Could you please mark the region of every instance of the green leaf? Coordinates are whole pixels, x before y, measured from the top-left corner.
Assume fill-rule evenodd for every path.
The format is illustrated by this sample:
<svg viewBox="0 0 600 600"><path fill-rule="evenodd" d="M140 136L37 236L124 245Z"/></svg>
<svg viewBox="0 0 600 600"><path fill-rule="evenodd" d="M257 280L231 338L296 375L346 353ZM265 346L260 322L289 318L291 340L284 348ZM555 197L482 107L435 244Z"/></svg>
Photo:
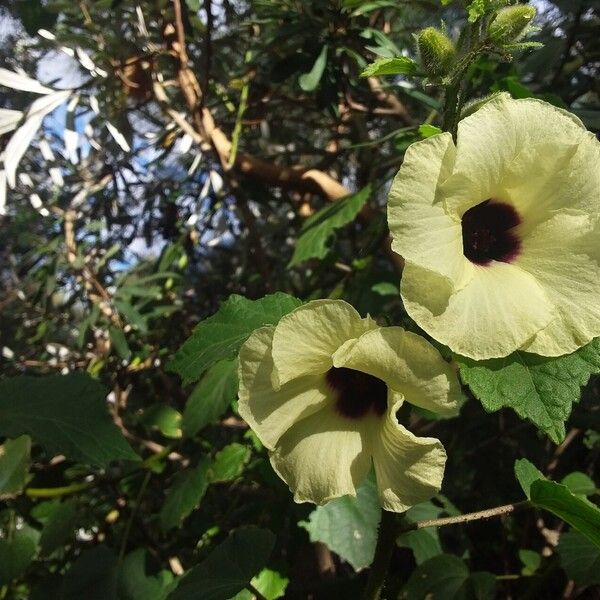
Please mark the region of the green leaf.
<svg viewBox="0 0 600 600"><path fill-rule="evenodd" d="M479 18L485 15L486 9L486 5L485 0L474 0L467 6L468 16L468 22L472 23L476 22Z"/></svg>
<svg viewBox="0 0 600 600"><path fill-rule="evenodd" d="M34 556L36 548L33 540L28 536L17 531L12 539L0 539L0 585L5 585L22 576L26 571Z"/></svg>
<svg viewBox="0 0 600 600"><path fill-rule="evenodd" d="M127 361L131 356L131 351L128 345L125 334L121 328L111 326L109 329L110 339L113 346L117 353L120 358Z"/></svg>
<svg viewBox="0 0 600 600"><path fill-rule="evenodd" d="M276 600L284 596L289 580L281 575L276 571L268 569L263 569L259 574L251 580L251 585L264 596L267 600ZM243 590L236 595L230 600L255 600L254 594L248 590Z"/></svg>
<svg viewBox="0 0 600 600"><path fill-rule="evenodd" d="M536 573L540 567L542 562L542 557L538 552L531 550L523 549L519 551L519 558L523 564L523 568L521 570L521 574L525 576L530 576Z"/></svg>
<svg viewBox="0 0 600 600"><path fill-rule="evenodd" d="M401 547L408 547L413 551L417 565L421 564L427 560L443 553L438 533L438 528L434 527L430 527L407 532L401 535L397 540L397 545ZM444 509L435 505L431 502L427 501L413 507L406 513L405 517L407 524L413 523L418 521L438 518Z"/></svg>
<svg viewBox="0 0 600 600"><path fill-rule="evenodd" d="M237 373L238 363L236 359L230 360L226 359L216 363L208 369L203 377L192 392L187 402L183 416L182 427L186 436L192 437L206 426L214 422L224 414L237 396L238 384L238 378Z"/></svg>
<svg viewBox="0 0 600 600"><path fill-rule="evenodd" d="M142 547L128 554L124 559L118 576L119 600L164 600L173 586L173 576L171 572L166 570L160 571L156 576L148 575L146 571L147 550Z"/></svg>
<svg viewBox="0 0 600 600"><path fill-rule="evenodd" d="M327 63L327 58L328 46L324 44L310 72L306 73L300 75L299 80L300 87L305 91L308 92L315 90L321 79Z"/></svg>
<svg viewBox="0 0 600 600"><path fill-rule="evenodd" d="M566 486L547 480L537 480L531 486L531 501L536 507L544 509L552 513L562 519L588 538L596 545L600 547L600 509L589 501L573 494Z"/></svg>
<svg viewBox="0 0 600 600"><path fill-rule="evenodd" d="M62 600L113 600L117 597L118 561L116 556L111 550L101 545L89 550L84 551L74 563L64 577L60 598Z"/></svg>
<svg viewBox="0 0 600 600"><path fill-rule="evenodd" d="M156 429L161 432L163 436L173 439L177 439L182 437L181 425L182 421L182 416L177 410L170 406L163 404L155 404L145 410L141 418L141 422L148 427L152 429Z"/></svg>
<svg viewBox="0 0 600 600"><path fill-rule="evenodd" d="M440 128L430 124L425 123L419 126L418 131L421 137L425 139L443 132Z"/></svg>
<svg viewBox="0 0 600 600"><path fill-rule="evenodd" d="M159 516L160 524L163 531L179 526L182 522L199 504L209 485L209 472L210 463L209 459L203 459L198 466L186 470L176 475L173 484L168 492Z"/></svg>
<svg viewBox="0 0 600 600"><path fill-rule="evenodd" d="M45 556L48 556L57 549L65 545L69 542L74 539L76 530L78 523L78 517L76 505L72 500L66 502L54 504L51 512L46 521L39 541L41 554Z"/></svg>
<svg viewBox="0 0 600 600"><path fill-rule="evenodd" d="M247 586L255 575L263 568L271 553L275 542L275 537L269 530L253 527L247 527L236 530L207 557L203 562L189 570L179 581L177 588L169 595L168 600L228 600Z"/></svg>
<svg viewBox="0 0 600 600"><path fill-rule="evenodd" d="M384 281L374 284L370 290L382 296L399 296L399 289L398 285L393 283Z"/></svg>
<svg viewBox="0 0 600 600"><path fill-rule="evenodd" d="M310 258L324 258L329 251L328 243L334 231L348 224L354 220L371 195L371 187L367 186L358 192L337 201L329 204L307 219L302 228L298 238L293 256L288 266L292 267Z"/></svg>
<svg viewBox="0 0 600 600"><path fill-rule="evenodd" d="M455 357L458 362L462 379L468 385L487 411L492 412L504 407L510 407L522 418L528 419L544 432L558 445L565 437L565 422L570 414L573 402L579 402L581 386L585 385L592 374L600 372L600 337L591 342L570 355L554 358L542 357L523 352L517 352L503 359L494 359L478 362L459 356Z"/></svg>
<svg viewBox="0 0 600 600"><path fill-rule="evenodd" d="M396 6L396 0L373 0L375 1L360 3L362 4L351 13L351 17L356 17L373 11L378 9Z"/></svg>
<svg viewBox="0 0 600 600"><path fill-rule="evenodd" d="M442 600L461 600L475 598L479 600L492 600L495 596L495 589L496 585L495 576L490 573L484 572L470 573L464 561L456 556L447 554L442 554L425 562L416 569L409 579L404 589L406 600L425 600L430 598Z"/></svg>
<svg viewBox="0 0 600 600"><path fill-rule="evenodd" d="M308 521L299 523L309 534L311 542L321 542L347 562L357 571L370 565L374 556L381 510L374 478L370 477L357 490L357 497L346 496L333 500L322 506L317 507L310 515Z"/></svg>
<svg viewBox="0 0 600 600"><path fill-rule="evenodd" d="M251 300L235 294L222 304L217 313L199 323L192 334L167 365L167 369L177 373L182 377L184 385L198 380L211 365L220 360L234 358L244 342L255 329L267 325L274 325L286 314L301 304L299 300L284 293L279 292L256 300Z"/></svg>
<svg viewBox="0 0 600 600"><path fill-rule="evenodd" d="M276 600L284 596L289 580L276 571L269 569L263 569L257 576L253 578L251 582L254 588L258 590L268 600Z"/></svg>
<svg viewBox="0 0 600 600"><path fill-rule="evenodd" d="M595 483L591 478L584 473L580 472L572 472L563 478L561 482L564 485L575 495L588 496L595 494L597 490Z"/></svg>
<svg viewBox="0 0 600 600"><path fill-rule="evenodd" d="M15 3L15 6L24 28L31 37L35 37L38 30L43 28L52 29L57 20L58 12L47 10L41 0L28 0Z"/></svg>
<svg viewBox="0 0 600 600"><path fill-rule="evenodd" d="M0 499L4 499L16 496L21 493L26 484L30 463L31 439L25 435L13 440L7 439L4 444L0 446Z"/></svg>
<svg viewBox="0 0 600 600"><path fill-rule="evenodd" d="M251 453L249 448L239 443L232 443L217 453L210 469L210 482L225 482L230 481L240 476L246 463L248 462Z"/></svg>
<svg viewBox="0 0 600 600"><path fill-rule="evenodd" d="M530 499L530 489L533 482L541 479L545 479L545 477L531 462L526 459L520 459L515 461L514 468L515 475L520 485L528 499Z"/></svg>
<svg viewBox="0 0 600 600"><path fill-rule="evenodd" d="M187 3L188 8L192 13L196 13L199 11L200 5L200 0L186 0L186 5Z"/></svg>
<svg viewBox="0 0 600 600"><path fill-rule="evenodd" d="M134 461L139 460L109 415L106 406L107 391L102 385L85 373L74 373L67 375L53 375L42 377L20 376L0 381L0 434L12 437L27 433L50 454L63 454L69 459L92 465L106 467L114 460L124 459Z"/></svg>
<svg viewBox="0 0 600 600"><path fill-rule="evenodd" d="M471 573L465 591L465 597L476 600L493 600L497 597L496 594L497 581L495 575L489 572L480 571Z"/></svg>
<svg viewBox="0 0 600 600"><path fill-rule="evenodd" d="M570 579L581 585L596 585L600 584L600 547L591 542L588 538L575 531L570 531L561 535L559 543L556 550L560 558L561 565Z"/></svg>
<svg viewBox="0 0 600 600"><path fill-rule="evenodd" d="M397 75L401 74L406 75L414 75L418 70L418 64L413 60L406 57L396 57L394 58L381 58L370 64L361 72L360 76L365 77L389 75Z"/></svg>

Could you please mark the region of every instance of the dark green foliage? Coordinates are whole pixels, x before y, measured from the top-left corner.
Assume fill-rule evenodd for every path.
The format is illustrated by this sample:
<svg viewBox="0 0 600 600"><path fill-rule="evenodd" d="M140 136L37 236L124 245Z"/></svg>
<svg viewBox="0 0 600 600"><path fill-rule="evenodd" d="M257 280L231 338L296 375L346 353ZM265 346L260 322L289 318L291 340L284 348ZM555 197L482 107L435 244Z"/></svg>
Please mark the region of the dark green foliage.
<svg viewBox="0 0 600 600"><path fill-rule="evenodd" d="M201 563L189 571L179 582L176 588L169 596L169 600L227 600L246 587L265 564L271 554L275 540L274 536L269 530L249 527L236 530Z"/></svg>
<svg viewBox="0 0 600 600"><path fill-rule="evenodd" d="M7 439L1 448L0 453L0 499L13 496L21 492L26 482L30 464L31 439L25 435L13 440Z"/></svg>
<svg viewBox="0 0 600 600"><path fill-rule="evenodd" d="M286 294L277 293L253 302L239 295L233 295L222 305L216 314L201 322L194 330L191 337L179 350L167 367L181 376L185 384L198 380L205 371L217 361L235 358L242 344L255 329L263 326L276 324L281 317L300 305L300 301Z"/></svg>
<svg viewBox="0 0 600 600"><path fill-rule="evenodd" d="M336 230L352 222L368 200L372 190L369 186L357 193L335 202L325 207L306 220L301 230L289 267L294 266L310 258L324 258L328 252L328 242Z"/></svg>
<svg viewBox="0 0 600 600"><path fill-rule="evenodd" d="M579 116L593 132L600 130L598 2L546 1L534 22L540 31L526 33L517 44L543 43L541 48L516 47L521 28L505 28L495 9L516 3L503 0L339 0L216 2L181 0L182 31L191 70L202 92L191 103L176 55L175 1L95 0L5 0L0 8L0 67L35 78L55 89L75 88L72 98L47 116L18 164L15 187L2 191L7 156L0 160L0 594L6 600L86 599L157 600L187 598L252 600L254 588L267 599L360 598L373 556L381 513L373 479L357 492L321 507L297 504L270 466L268 453L237 413L238 350L255 328L273 324L303 302L318 298L343 298L379 322L417 331L398 295L403 262L389 251L385 196L409 145L444 130L444 81L459 73L464 118L497 92L546 100ZM467 399L458 418L434 420L432 414L402 406L397 419L417 435L440 438L449 454L442 494L407 511L402 524L445 518L531 498L533 506L496 519L409 531L397 538L385 598L560 598L572 578L582 599L598 584L598 488L600 344L596 340L570 356L542 360L522 352L503 360L474 363L456 356ZM25 111L41 94L0 86L0 156L14 133L3 129L8 110ZM480 35L497 38L467 66L469 41ZM547 531L562 532L553 556L547 556ZM232 144L237 161L214 150L223 143ZM435 26L434 58L422 44Z"/></svg>
<svg viewBox="0 0 600 600"><path fill-rule="evenodd" d="M109 416L105 406L106 388L82 372L69 375L40 377L23 376L11 378L0 383L0 434L14 437L27 433L49 453L61 453L84 464L107 466L112 461L120 459L139 460Z"/></svg>

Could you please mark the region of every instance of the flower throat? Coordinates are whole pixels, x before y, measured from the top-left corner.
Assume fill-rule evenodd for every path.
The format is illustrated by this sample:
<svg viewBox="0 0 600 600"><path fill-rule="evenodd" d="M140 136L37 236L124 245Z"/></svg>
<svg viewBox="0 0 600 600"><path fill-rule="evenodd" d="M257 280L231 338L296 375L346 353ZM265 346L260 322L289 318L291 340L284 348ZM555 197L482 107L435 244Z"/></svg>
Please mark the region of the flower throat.
<svg viewBox="0 0 600 600"><path fill-rule="evenodd" d="M463 253L473 263L484 266L488 265L491 261L510 262L519 254L521 244L519 239L512 229L522 221L514 208L508 204L491 200L487 200L466 211L463 216L462 223Z"/></svg>
<svg viewBox="0 0 600 600"><path fill-rule="evenodd" d="M371 410L380 417L385 413L387 406L387 386L381 379L354 369L331 367L326 375L326 382L335 393L336 397L336 408L339 413L347 418L358 419L367 415Z"/></svg>

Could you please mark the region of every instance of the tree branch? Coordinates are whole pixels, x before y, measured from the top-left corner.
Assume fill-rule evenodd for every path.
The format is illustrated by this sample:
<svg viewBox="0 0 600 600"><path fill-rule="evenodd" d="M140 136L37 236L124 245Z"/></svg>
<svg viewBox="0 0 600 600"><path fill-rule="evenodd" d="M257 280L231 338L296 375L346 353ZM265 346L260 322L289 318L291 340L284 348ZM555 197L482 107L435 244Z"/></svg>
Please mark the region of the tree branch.
<svg viewBox="0 0 600 600"><path fill-rule="evenodd" d="M347 188L328 174L322 171L301 166L283 167L248 154L238 153L232 166L228 166L232 144L224 132L217 126L210 110L201 104L202 92L195 75L188 66L188 57L185 45L185 34L181 10L181 0L172 0L174 5L175 23L165 28L165 39L170 45L170 49L179 62L178 71L178 81L195 128L203 142L211 145L219 159L224 171L234 168L244 175L274 186L317 194L326 197L330 202L345 197L351 193ZM404 259L390 250L386 243L386 251L397 270L401 272ZM389 103L391 101L382 89L378 93L385 95ZM368 211L362 215L369 219ZM172 33L176 33L174 41Z"/></svg>

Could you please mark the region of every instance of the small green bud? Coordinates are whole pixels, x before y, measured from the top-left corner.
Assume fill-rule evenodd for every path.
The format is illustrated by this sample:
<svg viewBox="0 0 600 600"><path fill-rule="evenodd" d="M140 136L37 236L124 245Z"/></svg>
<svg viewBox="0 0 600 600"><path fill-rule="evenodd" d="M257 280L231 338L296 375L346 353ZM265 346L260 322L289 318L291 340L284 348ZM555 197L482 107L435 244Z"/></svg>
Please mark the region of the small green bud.
<svg viewBox="0 0 600 600"><path fill-rule="evenodd" d="M517 40L526 32L527 28L532 20L536 15L536 10L533 6L520 5L503 8L499 10L489 27L489 36L492 41L498 44L505 44L513 42Z"/></svg>
<svg viewBox="0 0 600 600"><path fill-rule="evenodd" d="M456 54L456 49L451 39L439 30L433 27L429 27L417 33L417 46L420 58L421 64L428 75L432 78L438 78L448 74L453 66Z"/></svg>

